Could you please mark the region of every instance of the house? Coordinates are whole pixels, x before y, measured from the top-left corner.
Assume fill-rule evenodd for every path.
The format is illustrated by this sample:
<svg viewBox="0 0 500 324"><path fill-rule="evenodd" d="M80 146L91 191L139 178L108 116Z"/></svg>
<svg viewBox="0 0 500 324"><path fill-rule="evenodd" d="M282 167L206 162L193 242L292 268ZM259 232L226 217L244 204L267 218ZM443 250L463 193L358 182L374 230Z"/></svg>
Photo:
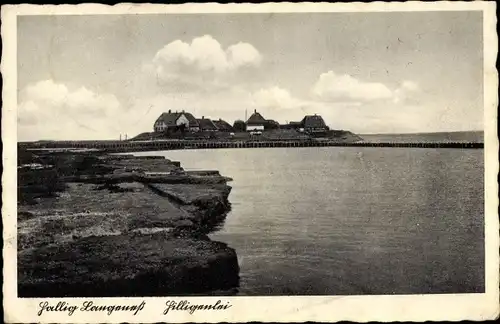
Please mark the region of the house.
<svg viewBox="0 0 500 324"><path fill-rule="evenodd" d="M267 130L278 129L280 128L280 124L276 121L271 119L266 119L259 113L255 110L254 111L254 112L247 121L246 124L246 130L249 131L260 131Z"/></svg>
<svg viewBox="0 0 500 324"><path fill-rule="evenodd" d="M201 119L197 119L197 123L198 121L200 131L209 132L215 132L219 130L212 120L208 119L203 116L202 117Z"/></svg>
<svg viewBox="0 0 500 324"><path fill-rule="evenodd" d="M199 124L196 118L190 113L185 113L185 117L188 119L189 123L188 127L190 132L198 132L200 129Z"/></svg>
<svg viewBox="0 0 500 324"><path fill-rule="evenodd" d="M164 132L172 130L185 130L196 131L199 129L199 125L197 121L192 114L188 113L184 111L178 112L173 112L170 110L166 113L162 113L157 119L154 124L154 132Z"/></svg>
<svg viewBox="0 0 500 324"><path fill-rule="evenodd" d="M322 117L316 114L312 115L309 115L305 116L301 122L301 127L299 127L305 131L303 132L310 133L315 133L324 132L329 130L329 128L325 123Z"/></svg>
<svg viewBox="0 0 500 324"><path fill-rule="evenodd" d="M221 119L217 120L214 120L213 122L220 132L234 132L234 128L230 124L225 121Z"/></svg>
<svg viewBox="0 0 500 324"><path fill-rule="evenodd" d="M246 123L246 130L249 131L263 131L267 122L267 120L259 113L255 110L254 111L254 112L248 119Z"/></svg>

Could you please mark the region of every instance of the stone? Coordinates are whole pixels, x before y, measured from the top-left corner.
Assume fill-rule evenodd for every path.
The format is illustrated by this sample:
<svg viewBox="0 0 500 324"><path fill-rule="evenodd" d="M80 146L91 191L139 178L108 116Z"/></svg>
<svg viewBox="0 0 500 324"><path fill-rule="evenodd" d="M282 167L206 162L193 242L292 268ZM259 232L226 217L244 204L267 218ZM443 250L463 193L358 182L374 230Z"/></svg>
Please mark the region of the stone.
<svg viewBox="0 0 500 324"><path fill-rule="evenodd" d="M23 297L102 297L125 296L158 296L188 294L203 294L237 288L239 283L239 267L235 251L223 243L211 241L206 234L215 228L213 224L222 224L230 207L228 198L231 188L226 184L227 180L215 171L192 175L186 174L178 164L163 158L145 158L129 156L114 156L97 153L64 152L45 152L36 160L40 163L50 163L54 167L49 171L40 171L53 178L58 187L48 190L33 171L23 172L24 182L19 184L20 198L18 210L18 296ZM165 173L160 184L153 183L144 172ZM23 153L22 162L30 163L33 156Z"/></svg>
<svg viewBox="0 0 500 324"><path fill-rule="evenodd" d="M239 286L239 267L235 251L223 243L207 240L200 240L189 238L173 238L167 239L163 233L144 235L130 233L125 235L90 237L54 246L48 246L34 250L27 250L18 254L18 293L20 297L107 297L130 296L163 296L196 293L233 288Z"/></svg>

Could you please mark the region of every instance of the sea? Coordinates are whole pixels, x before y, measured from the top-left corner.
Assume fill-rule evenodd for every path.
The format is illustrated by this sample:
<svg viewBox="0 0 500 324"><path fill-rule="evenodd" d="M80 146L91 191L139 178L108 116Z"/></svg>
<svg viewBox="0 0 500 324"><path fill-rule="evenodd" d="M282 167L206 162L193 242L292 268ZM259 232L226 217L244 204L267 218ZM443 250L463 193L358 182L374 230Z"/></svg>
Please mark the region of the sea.
<svg viewBox="0 0 500 324"><path fill-rule="evenodd" d="M416 143L447 143L451 142L460 143L484 143L484 131L458 131L456 132L446 132L424 133L388 134L363 134L359 135L363 140L365 142L386 142L409 143L407 142Z"/></svg>
<svg viewBox="0 0 500 324"><path fill-rule="evenodd" d="M240 267L240 284L237 295L333 295L475 293L484 292L484 166L482 149L379 148L363 147L310 147L306 148L270 148L226 149L143 152L137 155L163 155L172 160L179 161L186 170L219 170L221 174L232 178L230 200L232 208L221 228L210 235L212 239L224 242L236 250Z"/></svg>

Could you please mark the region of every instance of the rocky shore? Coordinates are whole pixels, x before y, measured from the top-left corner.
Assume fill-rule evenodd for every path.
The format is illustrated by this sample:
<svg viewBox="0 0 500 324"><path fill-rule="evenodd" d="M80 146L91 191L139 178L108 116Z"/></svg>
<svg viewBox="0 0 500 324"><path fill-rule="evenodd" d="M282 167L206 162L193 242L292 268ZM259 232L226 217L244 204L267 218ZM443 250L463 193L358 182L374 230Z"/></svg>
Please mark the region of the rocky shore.
<svg viewBox="0 0 500 324"><path fill-rule="evenodd" d="M18 165L18 293L20 297L77 297L148 296L198 294L209 294L215 291L231 291L239 286L239 268L235 251L223 243L209 240L207 234L222 225L230 208L228 197L232 188L227 184L230 179L222 176L217 171L187 172L177 163L161 157L137 157L130 155L112 155L91 151L39 151L35 153L19 150Z"/></svg>

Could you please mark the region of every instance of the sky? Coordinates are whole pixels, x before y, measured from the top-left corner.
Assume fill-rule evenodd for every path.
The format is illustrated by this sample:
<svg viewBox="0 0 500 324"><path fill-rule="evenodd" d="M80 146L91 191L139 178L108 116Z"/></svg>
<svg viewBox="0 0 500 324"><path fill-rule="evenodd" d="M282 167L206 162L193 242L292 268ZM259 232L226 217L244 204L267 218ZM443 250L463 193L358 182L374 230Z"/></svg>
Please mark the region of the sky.
<svg viewBox="0 0 500 324"><path fill-rule="evenodd" d="M403 133L483 130L483 66L482 13L478 11L435 12L326 13L159 14L18 16L18 140L41 140L116 139L126 134L130 137L152 130L154 121L162 112L186 110L199 118L223 119L229 122L249 116L255 109L265 117L283 123L298 121L308 114L320 114L331 128L347 130L360 134L379 133Z"/></svg>

